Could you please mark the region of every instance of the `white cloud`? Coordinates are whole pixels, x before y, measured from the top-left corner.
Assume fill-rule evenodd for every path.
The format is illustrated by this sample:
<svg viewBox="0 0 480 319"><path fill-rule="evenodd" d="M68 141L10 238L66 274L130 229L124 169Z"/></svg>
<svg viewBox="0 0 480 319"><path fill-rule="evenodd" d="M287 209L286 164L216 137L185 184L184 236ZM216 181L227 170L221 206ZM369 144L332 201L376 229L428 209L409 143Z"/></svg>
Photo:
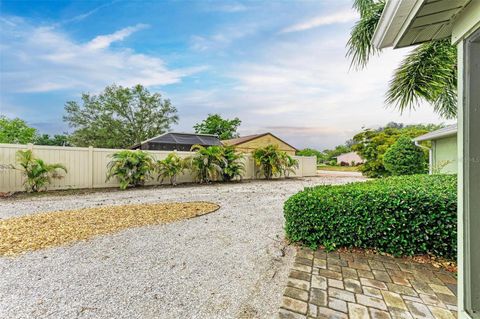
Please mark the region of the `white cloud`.
<svg viewBox="0 0 480 319"><path fill-rule="evenodd" d="M9 22L15 21L16 27L11 26L7 23L1 23L3 44L1 48L2 90L6 92L46 92L64 89L72 89L80 93L85 90L97 91L107 85L114 83L129 86L139 83L148 86L158 86L181 82L182 78L204 70L205 66L197 66L181 69L169 69L161 58L149 55L137 53L129 48L111 48L112 42L121 41L135 32L146 27L143 23L122 29L109 35L101 35L85 43L78 43L62 32L50 27L35 27L14 19L8 19Z"/></svg>
<svg viewBox="0 0 480 319"><path fill-rule="evenodd" d="M113 42L120 41L124 40L125 38L138 31L144 29L149 26L145 24L137 24L137 25L124 28L111 34L97 36L92 40L85 45L91 49L101 49L108 48Z"/></svg>
<svg viewBox="0 0 480 319"><path fill-rule="evenodd" d="M285 28L280 33L287 33L294 32L303 31L315 28L322 26L335 24L342 23L347 23L358 19L358 14L351 9L347 9L340 11L336 12L326 15L317 16L300 22Z"/></svg>

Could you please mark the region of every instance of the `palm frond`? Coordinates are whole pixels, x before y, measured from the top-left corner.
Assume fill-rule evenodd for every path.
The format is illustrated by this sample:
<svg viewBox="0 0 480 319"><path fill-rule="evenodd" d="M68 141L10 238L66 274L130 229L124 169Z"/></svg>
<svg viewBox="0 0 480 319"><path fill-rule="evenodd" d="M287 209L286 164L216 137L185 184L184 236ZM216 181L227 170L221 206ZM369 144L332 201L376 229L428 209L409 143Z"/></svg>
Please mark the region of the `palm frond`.
<svg viewBox="0 0 480 319"><path fill-rule="evenodd" d="M421 100L427 101L433 105L436 112L446 118L454 118L457 112L456 89L456 71L457 67L456 48L450 44L449 40L440 40L421 44L408 55L397 69L390 83L386 98L386 102L395 107L402 112L409 109L414 109Z"/></svg>
<svg viewBox="0 0 480 319"><path fill-rule="evenodd" d="M368 62L371 56L379 52L372 44L372 38L379 21L384 8L385 3L382 1L377 2L365 0L356 0L353 7L360 11L361 16L360 20L356 23L351 32L350 38L347 43L347 57L351 57L351 67L359 69L364 68Z"/></svg>

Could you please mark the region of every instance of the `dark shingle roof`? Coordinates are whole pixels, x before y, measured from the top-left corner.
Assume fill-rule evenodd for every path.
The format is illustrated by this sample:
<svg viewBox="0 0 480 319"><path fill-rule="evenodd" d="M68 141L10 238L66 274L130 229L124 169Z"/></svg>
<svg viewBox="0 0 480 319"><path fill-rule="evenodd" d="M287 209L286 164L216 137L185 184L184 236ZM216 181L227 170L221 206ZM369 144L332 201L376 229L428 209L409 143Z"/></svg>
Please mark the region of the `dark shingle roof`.
<svg viewBox="0 0 480 319"><path fill-rule="evenodd" d="M181 133L169 132L149 139L142 142L141 144L151 143L168 144L175 144L192 145L199 144L204 146L221 145L219 138L215 135L203 134L185 133Z"/></svg>

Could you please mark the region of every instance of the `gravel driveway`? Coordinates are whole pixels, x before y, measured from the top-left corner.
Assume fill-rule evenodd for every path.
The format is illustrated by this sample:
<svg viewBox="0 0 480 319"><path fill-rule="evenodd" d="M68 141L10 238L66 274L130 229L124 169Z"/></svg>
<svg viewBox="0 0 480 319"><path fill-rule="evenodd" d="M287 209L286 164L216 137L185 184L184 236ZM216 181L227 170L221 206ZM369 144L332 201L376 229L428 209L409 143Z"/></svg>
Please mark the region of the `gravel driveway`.
<svg viewBox="0 0 480 319"><path fill-rule="evenodd" d="M124 191L96 192L82 195L48 196L0 201L0 219L37 212L116 204L199 200L215 202L221 205L221 209L211 214L170 224L131 229L68 246L32 252L13 258L0 257L0 318L226 318L272 318L277 313L289 267L292 262L292 248L286 247L283 238L283 221L282 206L285 198L307 186L355 181L356 177L318 177L277 181L254 181L235 184L218 184L206 186L182 186L175 188L154 188Z"/></svg>

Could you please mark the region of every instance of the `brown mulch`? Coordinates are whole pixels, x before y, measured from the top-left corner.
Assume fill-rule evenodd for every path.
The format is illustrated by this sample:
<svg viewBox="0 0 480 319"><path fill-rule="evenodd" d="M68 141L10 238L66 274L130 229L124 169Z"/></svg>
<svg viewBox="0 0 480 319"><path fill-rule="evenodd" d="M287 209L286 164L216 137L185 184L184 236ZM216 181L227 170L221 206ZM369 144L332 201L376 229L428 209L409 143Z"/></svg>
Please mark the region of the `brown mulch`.
<svg viewBox="0 0 480 319"><path fill-rule="evenodd" d="M118 232L124 229L149 225L163 224L203 215L217 210L219 205L207 202L187 202L181 203L137 204L130 205L108 206L41 213L0 220L0 256L12 256L27 252L76 242L89 239L95 236Z"/></svg>

